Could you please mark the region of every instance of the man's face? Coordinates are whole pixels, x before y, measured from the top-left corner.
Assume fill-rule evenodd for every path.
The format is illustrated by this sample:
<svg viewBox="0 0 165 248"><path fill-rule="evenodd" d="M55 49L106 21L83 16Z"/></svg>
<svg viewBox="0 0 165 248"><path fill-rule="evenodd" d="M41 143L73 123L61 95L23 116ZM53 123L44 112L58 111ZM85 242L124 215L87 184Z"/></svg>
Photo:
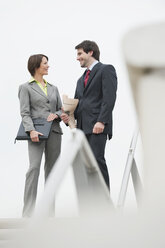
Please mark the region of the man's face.
<svg viewBox="0 0 165 248"><path fill-rule="evenodd" d="M89 66L91 62L91 58L93 53L93 51L87 52L89 53L84 52L84 50L80 48L81 49L77 49L77 59L80 63L80 65L82 68L87 67Z"/></svg>

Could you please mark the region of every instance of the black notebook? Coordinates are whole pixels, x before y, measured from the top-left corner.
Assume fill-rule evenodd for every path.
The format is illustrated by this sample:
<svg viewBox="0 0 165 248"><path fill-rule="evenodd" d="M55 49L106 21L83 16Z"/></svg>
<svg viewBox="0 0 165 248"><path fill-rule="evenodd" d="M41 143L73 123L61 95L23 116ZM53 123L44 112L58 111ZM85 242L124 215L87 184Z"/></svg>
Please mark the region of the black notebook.
<svg viewBox="0 0 165 248"><path fill-rule="evenodd" d="M33 123L36 131L37 131L43 134L43 136L40 135L39 138L39 140L44 140L48 139L52 123L52 122L53 121L49 122L45 119L41 118L35 118L37 119L33 119ZM31 139L30 136L29 132L25 132L25 130L22 122L21 122L17 135L15 139L16 140L29 140Z"/></svg>

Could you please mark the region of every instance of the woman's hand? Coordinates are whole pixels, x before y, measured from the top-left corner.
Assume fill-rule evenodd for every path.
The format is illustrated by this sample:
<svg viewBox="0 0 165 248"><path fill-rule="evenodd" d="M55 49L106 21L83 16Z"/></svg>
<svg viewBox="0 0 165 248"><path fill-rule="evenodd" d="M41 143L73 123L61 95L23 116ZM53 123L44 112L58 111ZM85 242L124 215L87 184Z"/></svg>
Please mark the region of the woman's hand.
<svg viewBox="0 0 165 248"><path fill-rule="evenodd" d="M53 121L53 120L58 118L58 115L51 113L50 113L47 119L48 122Z"/></svg>
<svg viewBox="0 0 165 248"><path fill-rule="evenodd" d="M34 142L39 142L39 136L38 138L39 135L43 136L43 134L34 130L30 131L30 137L33 143Z"/></svg>

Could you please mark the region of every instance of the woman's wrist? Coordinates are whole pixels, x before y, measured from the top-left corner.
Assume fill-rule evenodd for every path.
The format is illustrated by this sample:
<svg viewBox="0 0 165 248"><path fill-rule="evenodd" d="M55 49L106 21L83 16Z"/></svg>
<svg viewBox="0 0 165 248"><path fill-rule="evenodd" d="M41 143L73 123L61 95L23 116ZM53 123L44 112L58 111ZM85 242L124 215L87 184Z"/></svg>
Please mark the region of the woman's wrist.
<svg viewBox="0 0 165 248"><path fill-rule="evenodd" d="M30 130L29 133L32 134L30 133L35 132L35 130Z"/></svg>

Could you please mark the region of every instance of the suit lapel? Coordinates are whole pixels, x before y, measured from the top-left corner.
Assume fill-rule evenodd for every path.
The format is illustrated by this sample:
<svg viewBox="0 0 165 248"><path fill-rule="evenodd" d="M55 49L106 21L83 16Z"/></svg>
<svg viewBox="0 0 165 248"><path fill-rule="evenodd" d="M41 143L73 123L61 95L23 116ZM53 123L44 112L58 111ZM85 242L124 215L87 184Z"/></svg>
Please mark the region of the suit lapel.
<svg viewBox="0 0 165 248"><path fill-rule="evenodd" d="M44 97L47 98L46 94L42 91L42 89L38 86L36 82L31 82L33 83L29 83L31 87L31 88Z"/></svg>
<svg viewBox="0 0 165 248"><path fill-rule="evenodd" d="M48 83L47 84L47 98L49 98L53 92L52 89L52 85Z"/></svg>
<svg viewBox="0 0 165 248"><path fill-rule="evenodd" d="M84 90L85 91L86 91L90 84L93 78L100 67L101 63L100 62L96 64L93 68L89 76L89 78L86 86Z"/></svg>
<svg viewBox="0 0 165 248"><path fill-rule="evenodd" d="M80 79L79 88L81 93L82 91L82 95L84 91L84 79L86 72L86 70L81 77Z"/></svg>

